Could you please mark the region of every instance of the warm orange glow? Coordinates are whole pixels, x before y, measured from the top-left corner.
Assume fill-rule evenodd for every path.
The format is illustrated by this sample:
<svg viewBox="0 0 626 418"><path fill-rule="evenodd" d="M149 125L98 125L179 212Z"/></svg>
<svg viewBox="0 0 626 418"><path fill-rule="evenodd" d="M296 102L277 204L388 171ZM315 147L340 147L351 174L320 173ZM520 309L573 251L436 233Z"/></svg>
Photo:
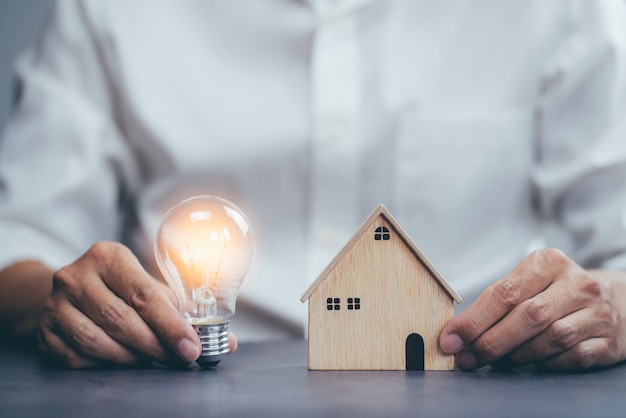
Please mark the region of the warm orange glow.
<svg viewBox="0 0 626 418"><path fill-rule="evenodd" d="M232 300L225 311L234 311L234 299L249 267L254 253L254 243L248 223L235 206L223 200L204 196L188 200L173 208L166 216L159 231L156 249L159 264L170 284L177 294L180 303L186 305L190 302L196 306L192 313L188 307L184 310L192 317L214 317L218 309L217 305L224 300Z"/></svg>

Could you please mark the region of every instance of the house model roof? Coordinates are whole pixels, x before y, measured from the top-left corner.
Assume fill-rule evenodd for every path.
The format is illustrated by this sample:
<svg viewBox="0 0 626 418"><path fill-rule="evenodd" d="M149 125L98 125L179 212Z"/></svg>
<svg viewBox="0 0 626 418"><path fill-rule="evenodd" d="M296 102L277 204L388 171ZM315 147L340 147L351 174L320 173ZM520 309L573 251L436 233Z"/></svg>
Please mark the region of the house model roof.
<svg viewBox="0 0 626 418"><path fill-rule="evenodd" d="M357 232L325 269L304 293L300 300L306 302L328 275L354 245L362 235L369 232L379 216L381 216L386 219L397 234L403 241L415 256L429 271L433 277L445 290L456 303L461 303L462 299L446 281L428 259L421 251L395 219L383 205L379 205L364 222Z"/></svg>

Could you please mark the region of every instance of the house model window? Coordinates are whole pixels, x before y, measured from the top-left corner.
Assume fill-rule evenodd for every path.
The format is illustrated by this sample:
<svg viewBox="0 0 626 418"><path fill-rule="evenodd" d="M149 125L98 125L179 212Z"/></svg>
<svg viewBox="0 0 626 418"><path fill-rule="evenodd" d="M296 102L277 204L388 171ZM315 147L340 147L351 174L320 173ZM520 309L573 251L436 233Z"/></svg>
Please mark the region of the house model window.
<svg viewBox="0 0 626 418"><path fill-rule="evenodd" d="M374 238L376 240L389 240L390 238L389 230L388 228L383 226L379 226L375 231Z"/></svg>
<svg viewBox="0 0 626 418"><path fill-rule="evenodd" d="M340 310L340 298L332 298L328 297L326 301L328 311L337 310L337 311Z"/></svg>
<svg viewBox="0 0 626 418"><path fill-rule="evenodd" d="M347 309L350 310L360 310L360 305L361 301L359 297L354 297L356 298L348 298L347 301Z"/></svg>

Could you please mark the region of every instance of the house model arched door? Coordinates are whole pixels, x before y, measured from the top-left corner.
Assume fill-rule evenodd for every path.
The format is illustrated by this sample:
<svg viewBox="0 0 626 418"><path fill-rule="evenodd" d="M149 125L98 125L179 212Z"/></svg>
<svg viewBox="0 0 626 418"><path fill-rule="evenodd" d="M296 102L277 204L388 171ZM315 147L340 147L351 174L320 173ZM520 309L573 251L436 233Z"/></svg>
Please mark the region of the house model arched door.
<svg viewBox="0 0 626 418"><path fill-rule="evenodd" d="M416 333L412 333L407 337L405 346L406 360L406 370L424 370L424 340L420 335Z"/></svg>

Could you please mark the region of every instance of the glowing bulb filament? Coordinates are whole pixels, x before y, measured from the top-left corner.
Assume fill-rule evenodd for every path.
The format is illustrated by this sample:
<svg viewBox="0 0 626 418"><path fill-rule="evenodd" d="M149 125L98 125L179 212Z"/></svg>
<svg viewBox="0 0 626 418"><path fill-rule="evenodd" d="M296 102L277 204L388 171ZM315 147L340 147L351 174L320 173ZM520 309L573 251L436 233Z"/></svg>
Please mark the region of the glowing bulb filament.
<svg viewBox="0 0 626 418"><path fill-rule="evenodd" d="M204 245L195 245L185 244L185 251L182 252L182 258L189 268L188 280L192 282L192 301L195 305L194 316L193 323L202 323L218 317L217 300L218 296L220 271L227 245L223 240L220 240L220 234L213 232L209 234L209 243L204 242Z"/></svg>

